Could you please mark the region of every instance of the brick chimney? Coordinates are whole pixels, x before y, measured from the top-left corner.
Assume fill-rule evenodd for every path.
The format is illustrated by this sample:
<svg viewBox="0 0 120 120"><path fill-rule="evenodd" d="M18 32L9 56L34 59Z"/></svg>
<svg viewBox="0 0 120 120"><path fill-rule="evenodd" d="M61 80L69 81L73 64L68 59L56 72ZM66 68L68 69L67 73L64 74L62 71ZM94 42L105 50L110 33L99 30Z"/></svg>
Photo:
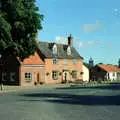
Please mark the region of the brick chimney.
<svg viewBox="0 0 120 120"><path fill-rule="evenodd" d="M68 45L72 46L73 44L72 36L71 33L68 37Z"/></svg>

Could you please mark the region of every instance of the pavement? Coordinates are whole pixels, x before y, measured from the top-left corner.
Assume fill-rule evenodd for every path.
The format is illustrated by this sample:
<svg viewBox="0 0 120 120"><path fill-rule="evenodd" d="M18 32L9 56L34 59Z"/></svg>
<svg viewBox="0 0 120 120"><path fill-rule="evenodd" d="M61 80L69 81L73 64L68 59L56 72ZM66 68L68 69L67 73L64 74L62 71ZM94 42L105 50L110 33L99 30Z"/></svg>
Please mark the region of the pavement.
<svg viewBox="0 0 120 120"><path fill-rule="evenodd" d="M22 91L29 90L33 90L31 89L35 90L33 89L39 89L37 88L42 89L43 89L47 88L45 89L49 88L53 88L62 87L60 88L64 87L68 87L71 85L69 84L45 84L45 85L31 86L13 86L5 85L1 87L0 85L0 93L14 92Z"/></svg>
<svg viewBox="0 0 120 120"><path fill-rule="evenodd" d="M2 92L0 95L0 120L56 120L107 120L119 120L120 118L120 113L119 115L120 109L120 88L119 84L114 84L116 85L102 86L85 87L80 86L60 85L50 85L31 87L18 88L13 87L15 91L13 92ZM6 86L6 91L10 91L7 89L13 90L7 86Z"/></svg>

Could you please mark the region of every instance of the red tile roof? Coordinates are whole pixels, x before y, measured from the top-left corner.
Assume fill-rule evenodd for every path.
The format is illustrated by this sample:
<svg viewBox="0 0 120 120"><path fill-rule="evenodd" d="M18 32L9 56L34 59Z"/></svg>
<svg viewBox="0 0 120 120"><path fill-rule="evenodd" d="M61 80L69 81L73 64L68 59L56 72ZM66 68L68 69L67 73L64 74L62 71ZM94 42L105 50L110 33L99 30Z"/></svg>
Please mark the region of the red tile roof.
<svg viewBox="0 0 120 120"><path fill-rule="evenodd" d="M120 72L120 68L118 66L114 65L110 65L98 64L98 66L108 72Z"/></svg>
<svg viewBox="0 0 120 120"><path fill-rule="evenodd" d="M29 57L29 58L24 59L23 63L26 64L44 64L44 63L36 51L34 55Z"/></svg>

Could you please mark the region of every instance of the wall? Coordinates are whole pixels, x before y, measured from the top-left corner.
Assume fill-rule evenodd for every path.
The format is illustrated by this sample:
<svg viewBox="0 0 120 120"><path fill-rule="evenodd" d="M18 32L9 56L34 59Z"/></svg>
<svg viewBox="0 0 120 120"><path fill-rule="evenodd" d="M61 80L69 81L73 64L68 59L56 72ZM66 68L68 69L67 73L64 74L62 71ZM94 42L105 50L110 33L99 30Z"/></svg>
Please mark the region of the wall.
<svg viewBox="0 0 120 120"><path fill-rule="evenodd" d="M20 64L18 60L17 60L15 56L9 55L10 56L5 56L3 57L0 69L0 82L1 82L6 85L19 85L19 68ZM11 79L10 74L13 73L16 75L14 77L14 81L11 81ZM2 81L2 73L6 73L5 78L4 76L5 81Z"/></svg>
<svg viewBox="0 0 120 120"><path fill-rule="evenodd" d="M84 64L83 67L83 81L89 81L89 70Z"/></svg>
<svg viewBox="0 0 120 120"><path fill-rule="evenodd" d="M83 79L81 74L79 73L83 71L82 68L82 60L80 59L76 60L76 64L74 64L73 65L72 60L67 60L67 64L64 63L64 59L59 59L57 63L58 64L53 64L53 59L45 59L45 82L48 83L61 83L61 82L63 78L62 79L63 75L63 70L68 70L69 74L69 79L71 80L75 80L71 78L71 74L70 74L72 70L77 70L78 71L77 74L77 80L79 80ZM59 75L59 76L58 80L53 80L52 77L52 72L53 70L58 71L62 73L62 75ZM50 73L49 74L47 77L46 73Z"/></svg>
<svg viewBox="0 0 120 120"><path fill-rule="evenodd" d="M21 64L19 72L20 74L20 85L23 86L32 86L36 83L35 82L38 84L41 84L39 83L44 82L45 78L43 77L45 77L44 72L45 72L44 67L44 62L37 52L35 52L35 54L30 56L30 57L25 59ZM32 73L32 80L28 82L28 81L25 80L25 73L28 72ZM37 80L37 76L39 73L39 80Z"/></svg>
<svg viewBox="0 0 120 120"><path fill-rule="evenodd" d="M36 65L32 66L34 65L21 65L19 73L20 73L20 85L23 86L31 86L35 85L35 81L37 84L41 84L39 83L44 82L44 78L45 80L44 75L44 66L40 65L42 66L38 65L34 66ZM32 73L32 80L28 82L25 80L25 72L29 72ZM40 77L39 78L39 82L37 82L37 75L38 73Z"/></svg>
<svg viewBox="0 0 120 120"><path fill-rule="evenodd" d="M117 73L115 72L109 72L108 74L107 72L107 78L108 80L108 75L109 73L109 79L113 81L113 80L117 80ZM114 76L113 77L113 73L116 75Z"/></svg>

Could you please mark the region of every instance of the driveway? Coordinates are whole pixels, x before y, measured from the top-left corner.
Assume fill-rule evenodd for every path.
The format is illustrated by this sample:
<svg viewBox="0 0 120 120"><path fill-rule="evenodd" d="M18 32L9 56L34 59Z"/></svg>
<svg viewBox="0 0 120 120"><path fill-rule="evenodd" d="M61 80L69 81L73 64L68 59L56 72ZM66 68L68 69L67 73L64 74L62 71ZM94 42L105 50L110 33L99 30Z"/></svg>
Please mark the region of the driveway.
<svg viewBox="0 0 120 120"><path fill-rule="evenodd" d="M120 118L120 86L118 85L108 85L110 86L89 87L68 87L70 86L62 87L38 87L21 91L12 92L6 93L1 93L0 96L0 120L119 120Z"/></svg>

